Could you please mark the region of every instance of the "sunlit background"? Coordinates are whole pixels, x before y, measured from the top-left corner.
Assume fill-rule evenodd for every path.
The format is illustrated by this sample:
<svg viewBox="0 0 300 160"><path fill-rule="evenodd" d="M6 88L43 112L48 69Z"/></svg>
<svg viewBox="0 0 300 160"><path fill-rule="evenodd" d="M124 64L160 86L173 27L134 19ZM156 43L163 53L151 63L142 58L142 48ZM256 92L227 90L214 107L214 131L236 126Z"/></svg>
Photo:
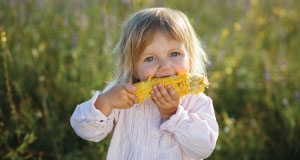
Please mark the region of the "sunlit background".
<svg viewBox="0 0 300 160"><path fill-rule="evenodd" d="M215 151L208 159L226 160L239 159L249 160L258 159L300 159L300 153L300 82L300 63L300 1L294 0L184 0L37 0L0 0L0 87L0 159L78 159L83 160L104 159L109 145L110 137L98 143L90 142L80 139L74 132L69 123L69 119L76 105L91 98L92 94L95 90L101 90L112 78L114 66L112 51L119 37L122 22L133 13L143 8L163 6L181 10L188 15L196 31L200 37L210 58L211 63L207 70L211 86L206 90L206 94L212 97L220 129L219 137Z"/></svg>

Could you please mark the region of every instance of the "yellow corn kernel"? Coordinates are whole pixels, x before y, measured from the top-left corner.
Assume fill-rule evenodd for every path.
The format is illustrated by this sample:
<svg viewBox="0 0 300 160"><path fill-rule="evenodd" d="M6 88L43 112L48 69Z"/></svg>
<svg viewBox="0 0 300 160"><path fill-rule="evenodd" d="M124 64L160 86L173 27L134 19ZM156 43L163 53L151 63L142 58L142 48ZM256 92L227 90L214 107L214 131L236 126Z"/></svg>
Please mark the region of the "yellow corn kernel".
<svg viewBox="0 0 300 160"><path fill-rule="evenodd" d="M151 99L151 97L150 93L153 85L157 85L159 83L166 87L167 85L171 85L177 93L181 96L183 96L187 94L196 94L202 92L204 92L205 88L209 86L209 83L206 76L202 75L191 74L187 73L183 73L176 76L172 76L163 78L155 78L151 79L150 77L147 81L138 82L133 85L137 87L137 91L135 93L138 99L138 103L142 103L144 100Z"/></svg>

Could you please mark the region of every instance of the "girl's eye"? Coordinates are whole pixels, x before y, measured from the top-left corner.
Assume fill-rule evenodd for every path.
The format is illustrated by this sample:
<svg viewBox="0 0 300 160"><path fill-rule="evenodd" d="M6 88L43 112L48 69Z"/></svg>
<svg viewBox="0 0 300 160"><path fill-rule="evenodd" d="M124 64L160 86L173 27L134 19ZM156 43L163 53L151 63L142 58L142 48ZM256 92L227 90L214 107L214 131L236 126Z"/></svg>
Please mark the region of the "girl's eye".
<svg viewBox="0 0 300 160"><path fill-rule="evenodd" d="M177 52L171 52L170 55L171 57L175 57L179 55L179 53Z"/></svg>
<svg viewBox="0 0 300 160"><path fill-rule="evenodd" d="M156 59L153 57L147 57L145 60L145 62L151 62L152 61Z"/></svg>

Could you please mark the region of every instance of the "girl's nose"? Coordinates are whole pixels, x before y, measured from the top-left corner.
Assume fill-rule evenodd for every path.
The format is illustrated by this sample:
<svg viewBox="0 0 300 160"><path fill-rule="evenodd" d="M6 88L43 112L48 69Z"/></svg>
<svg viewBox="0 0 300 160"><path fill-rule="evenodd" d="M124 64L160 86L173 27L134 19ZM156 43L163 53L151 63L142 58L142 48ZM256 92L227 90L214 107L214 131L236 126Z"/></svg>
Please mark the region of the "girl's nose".
<svg viewBox="0 0 300 160"><path fill-rule="evenodd" d="M169 60L165 59L161 59L160 61L160 65L159 69L161 70L165 70L170 68L170 64Z"/></svg>

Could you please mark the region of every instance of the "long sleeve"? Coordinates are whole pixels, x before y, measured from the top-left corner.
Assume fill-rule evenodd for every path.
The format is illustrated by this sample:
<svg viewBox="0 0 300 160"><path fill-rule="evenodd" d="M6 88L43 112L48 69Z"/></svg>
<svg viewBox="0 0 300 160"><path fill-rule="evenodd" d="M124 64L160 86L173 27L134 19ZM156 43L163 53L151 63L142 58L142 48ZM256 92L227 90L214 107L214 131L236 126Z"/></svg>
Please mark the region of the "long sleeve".
<svg viewBox="0 0 300 160"><path fill-rule="evenodd" d="M191 96L192 98L185 100L181 106L178 109L175 115L172 116L169 120L165 122L161 125L160 130L169 134L173 134L175 138L179 144L182 150L190 157L197 159L201 159L206 158L211 154L215 147L218 135L218 125L216 120L212 102L212 100L203 93L197 95Z"/></svg>
<svg viewBox="0 0 300 160"><path fill-rule="evenodd" d="M78 105L72 115L70 119L70 122L72 127L78 136L79 136L84 139L97 142L100 141L106 137L108 133L110 133L113 129L114 128L115 112L113 111L108 117L104 115L101 111L95 108L94 104L97 98L101 92L97 91L94 95L90 100Z"/></svg>
<svg viewBox="0 0 300 160"><path fill-rule="evenodd" d="M92 99L77 106L71 118L71 124L76 133L82 138L88 140L98 142L105 138L107 134L113 131L113 135L110 144L107 156L107 159L127 159L136 160L141 159L145 160L158 159L186 160L203 159L209 156L215 147L218 134L218 128L211 99L204 94L194 95L187 95L182 98L182 103L175 114L168 120L162 123L160 113L156 105L152 100L148 100L140 104L135 105L127 109L113 109L111 114L107 117L99 110L95 108L94 104L96 99L101 93L97 92Z"/></svg>

